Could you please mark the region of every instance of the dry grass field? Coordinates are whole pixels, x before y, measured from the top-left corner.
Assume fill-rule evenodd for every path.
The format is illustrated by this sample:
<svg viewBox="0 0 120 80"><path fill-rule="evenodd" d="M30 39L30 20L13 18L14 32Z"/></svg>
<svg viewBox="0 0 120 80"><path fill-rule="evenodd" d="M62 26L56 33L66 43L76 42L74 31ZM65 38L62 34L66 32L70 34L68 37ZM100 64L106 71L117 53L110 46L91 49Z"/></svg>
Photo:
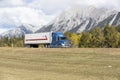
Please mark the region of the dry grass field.
<svg viewBox="0 0 120 80"><path fill-rule="evenodd" d="M100 49L94 49L96 48L90 49L76 49L78 48L73 49L69 48L65 49L50 49L40 48L36 49L30 48L0 48L0 80L120 80L120 49L104 49L106 48Z"/></svg>

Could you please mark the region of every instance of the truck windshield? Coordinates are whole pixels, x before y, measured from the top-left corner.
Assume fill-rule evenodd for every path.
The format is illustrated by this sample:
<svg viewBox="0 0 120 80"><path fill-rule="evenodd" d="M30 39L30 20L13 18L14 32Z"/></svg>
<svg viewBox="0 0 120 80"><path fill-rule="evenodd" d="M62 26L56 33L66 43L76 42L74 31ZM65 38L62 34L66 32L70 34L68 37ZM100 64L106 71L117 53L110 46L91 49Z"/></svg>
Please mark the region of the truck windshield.
<svg viewBox="0 0 120 80"><path fill-rule="evenodd" d="M64 37L59 37L59 40L66 40L68 38Z"/></svg>

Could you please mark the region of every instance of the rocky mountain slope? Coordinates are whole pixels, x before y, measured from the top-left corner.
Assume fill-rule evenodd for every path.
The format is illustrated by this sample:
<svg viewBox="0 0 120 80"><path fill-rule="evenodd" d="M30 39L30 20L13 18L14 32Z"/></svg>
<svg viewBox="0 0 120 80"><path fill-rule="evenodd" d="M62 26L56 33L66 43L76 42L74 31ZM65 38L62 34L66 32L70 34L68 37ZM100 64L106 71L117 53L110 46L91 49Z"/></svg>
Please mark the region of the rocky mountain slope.
<svg viewBox="0 0 120 80"><path fill-rule="evenodd" d="M84 31L88 31L95 27L104 27L106 25L110 25L119 26L120 24L120 12L113 10L108 10L103 8L99 9L98 9L94 7L89 7L85 8L74 8L66 10L58 16L55 19L45 26L39 29L37 32L55 31L59 31L64 32L69 31L79 33Z"/></svg>
<svg viewBox="0 0 120 80"><path fill-rule="evenodd" d="M8 31L1 34L1 37L5 36L6 37L15 37L13 36L20 37L24 35L24 34L33 33L34 31L34 26L26 24L24 24L14 29L10 30L8 30Z"/></svg>

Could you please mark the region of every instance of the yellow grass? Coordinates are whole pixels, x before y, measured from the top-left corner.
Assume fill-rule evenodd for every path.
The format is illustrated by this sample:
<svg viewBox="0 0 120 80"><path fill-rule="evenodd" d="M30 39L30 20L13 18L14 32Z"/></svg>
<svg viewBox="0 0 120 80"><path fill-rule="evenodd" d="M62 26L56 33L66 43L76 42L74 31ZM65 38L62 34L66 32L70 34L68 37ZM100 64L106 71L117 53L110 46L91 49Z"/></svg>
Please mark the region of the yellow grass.
<svg viewBox="0 0 120 80"><path fill-rule="evenodd" d="M71 49L73 48L59 49L50 49L40 48L36 49L32 48L0 48L0 80L120 80L120 49L109 49L105 48L101 49L89 48L83 49L85 48L79 49L80 48Z"/></svg>

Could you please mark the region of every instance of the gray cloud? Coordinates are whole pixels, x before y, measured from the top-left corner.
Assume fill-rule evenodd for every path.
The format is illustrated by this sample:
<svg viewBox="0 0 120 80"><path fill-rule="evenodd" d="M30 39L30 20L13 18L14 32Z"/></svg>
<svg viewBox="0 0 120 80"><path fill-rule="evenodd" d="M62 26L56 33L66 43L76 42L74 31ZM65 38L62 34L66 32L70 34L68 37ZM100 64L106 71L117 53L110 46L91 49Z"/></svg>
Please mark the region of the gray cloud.
<svg viewBox="0 0 120 80"><path fill-rule="evenodd" d="M49 14L50 12L51 14L56 13L62 11L67 8L77 6L81 7L86 6L90 6L90 5L100 8L102 7L107 8L113 9L120 10L120 6L119 3L120 5L120 0L0 0L0 7L4 7L8 6L6 7L12 6L16 7L17 6L24 6L34 8L41 9L47 13Z"/></svg>
<svg viewBox="0 0 120 80"><path fill-rule="evenodd" d="M35 0L30 4L29 4L31 7L40 8L44 10L45 12L50 13L58 12L63 10L67 8L76 6L76 5L80 7L88 6L92 6L91 5L96 7L101 8L101 7L113 9L120 10L120 6L119 3L120 5L120 0L49 0L51 1L45 0Z"/></svg>

